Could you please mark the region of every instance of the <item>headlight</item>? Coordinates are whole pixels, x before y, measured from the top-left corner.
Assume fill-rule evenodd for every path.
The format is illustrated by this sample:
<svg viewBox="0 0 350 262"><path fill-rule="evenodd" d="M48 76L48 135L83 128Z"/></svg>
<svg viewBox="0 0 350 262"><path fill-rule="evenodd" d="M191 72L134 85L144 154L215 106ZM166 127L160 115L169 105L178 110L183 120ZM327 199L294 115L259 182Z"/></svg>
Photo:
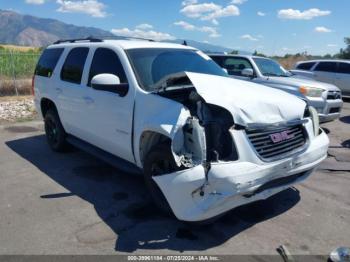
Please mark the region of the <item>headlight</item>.
<svg viewBox="0 0 350 262"><path fill-rule="evenodd" d="M299 89L299 92L304 95L310 97L321 97L323 92L324 92L324 90L320 88L310 87L301 86Z"/></svg>
<svg viewBox="0 0 350 262"><path fill-rule="evenodd" d="M319 131L320 127L319 122L319 117L317 112L315 108L311 106L309 108L310 115L313 123L314 135L317 136L318 136L320 132Z"/></svg>

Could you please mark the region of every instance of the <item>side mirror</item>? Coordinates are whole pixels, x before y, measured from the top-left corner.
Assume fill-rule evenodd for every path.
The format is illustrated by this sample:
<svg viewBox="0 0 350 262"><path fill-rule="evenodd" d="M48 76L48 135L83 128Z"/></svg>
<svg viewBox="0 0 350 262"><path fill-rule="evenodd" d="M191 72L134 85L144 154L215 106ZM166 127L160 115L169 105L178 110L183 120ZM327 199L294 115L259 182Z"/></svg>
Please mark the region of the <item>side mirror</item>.
<svg viewBox="0 0 350 262"><path fill-rule="evenodd" d="M253 69L249 68L244 68L246 69L243 69L241 74L243 75L241 76L250 77L254 77L254 73Z"/></svg>
<svg viewBox="0 0 350 262"><path fill-rule="evenodd" d="M95 76L94 76L91 81L91 87L96 90L104 91L119 94L119 96L124 97L128 92L129 87L128 84L121 84L118 76L111 74L100 74Z"/></svg>

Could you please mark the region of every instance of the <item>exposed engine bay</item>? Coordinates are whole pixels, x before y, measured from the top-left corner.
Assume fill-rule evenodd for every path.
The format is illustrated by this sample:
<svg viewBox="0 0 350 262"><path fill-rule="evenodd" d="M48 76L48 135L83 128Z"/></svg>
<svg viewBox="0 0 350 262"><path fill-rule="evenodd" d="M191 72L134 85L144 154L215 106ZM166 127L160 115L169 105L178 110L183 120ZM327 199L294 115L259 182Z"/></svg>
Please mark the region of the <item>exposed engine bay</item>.
<svg viewBox="0 0 350 262"><path fill-rule="evenodd" d="M174 141L173 151L179 158L182 166L188 168L201 164L208 167L210 162L229 161L233 161L239 159L235 147L234 142L229 130L234 127L234 121L231 113L226 109L216 105L206 103L193 86L186 74L178 74L171 77L168 76L167 80L161 82L161 88L157 90L157 94L163 97L174 100L184 105L189 111L191 116L181 130L181 143Z"/></svg>

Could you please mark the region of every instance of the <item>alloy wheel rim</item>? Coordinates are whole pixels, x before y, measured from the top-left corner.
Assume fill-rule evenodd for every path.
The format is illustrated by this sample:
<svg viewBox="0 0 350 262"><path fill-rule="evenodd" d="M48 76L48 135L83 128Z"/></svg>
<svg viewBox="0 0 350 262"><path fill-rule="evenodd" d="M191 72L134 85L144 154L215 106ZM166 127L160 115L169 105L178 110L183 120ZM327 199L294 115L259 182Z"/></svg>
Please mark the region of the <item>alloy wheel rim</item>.
<svg viewBox="0 0 350 262"><path fill-rule="evenodd" d="M49 140L54 144L56 144L58 141L58 133L57 126L52 120L48 120L46 123L48 136Z"/></svg>

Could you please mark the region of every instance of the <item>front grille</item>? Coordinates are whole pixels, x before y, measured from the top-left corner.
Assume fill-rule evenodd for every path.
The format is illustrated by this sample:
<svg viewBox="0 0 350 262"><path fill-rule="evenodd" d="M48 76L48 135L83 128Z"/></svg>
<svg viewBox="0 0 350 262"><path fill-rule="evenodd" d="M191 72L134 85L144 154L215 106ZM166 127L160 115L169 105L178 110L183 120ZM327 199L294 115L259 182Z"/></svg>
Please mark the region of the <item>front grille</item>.
<svg viewBox="0 0 350 262"><path fill-rule="evenodd" d="M328 91L327 100L332 100L341 99L342 96L340 91Z"/></svg>
<svg viewBox="0 0 350 262"><path fill-rule="evenodd" d="M303 125L297 125L290 127L278 128L270 130L246 130L246 133L250 141L254 147L259 156L264 159L273 159L278 158L283 155L283 156L296 151L304 146L306 142L306 136L304 130Z"/></svg>

